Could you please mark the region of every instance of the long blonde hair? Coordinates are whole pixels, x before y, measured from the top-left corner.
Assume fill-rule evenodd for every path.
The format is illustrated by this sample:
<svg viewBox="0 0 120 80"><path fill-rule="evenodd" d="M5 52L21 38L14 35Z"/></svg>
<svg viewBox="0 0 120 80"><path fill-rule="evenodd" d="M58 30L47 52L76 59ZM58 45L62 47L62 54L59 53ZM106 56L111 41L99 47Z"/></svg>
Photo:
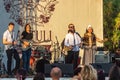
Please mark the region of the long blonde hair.
<svg viewBox="0 0 120 80"><path fill-rule="evenodd" d="M81 73L81 80L97 80L97 72L93 67L92 65L86 65L82 68Z"/></svg>

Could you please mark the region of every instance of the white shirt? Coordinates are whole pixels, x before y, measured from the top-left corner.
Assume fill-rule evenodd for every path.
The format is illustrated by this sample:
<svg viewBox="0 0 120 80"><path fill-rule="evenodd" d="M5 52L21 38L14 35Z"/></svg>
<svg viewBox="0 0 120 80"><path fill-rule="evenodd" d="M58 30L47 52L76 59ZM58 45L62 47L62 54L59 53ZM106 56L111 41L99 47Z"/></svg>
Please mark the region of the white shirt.
<svg viewBox="0 0 120 80"><path fill-rule="evenodd" d="M3 33L3 39L5 39L9 42L12 42L14 39L15 41L14 32L9 32L11 31L7 30ZM9 47L10 49L12 45L5 45L5 49L6 51Z"/></svg>
<svg viewBox="0 0 120 80"><path fill-rule="evenodd" d="M70 45L74 46L72 50L73 51L79 51L79 46L81 42L81 39L78 34L74 33L75 34L68 33L65 38L65 40L64 45L67 46L72 46Z"/></svg>

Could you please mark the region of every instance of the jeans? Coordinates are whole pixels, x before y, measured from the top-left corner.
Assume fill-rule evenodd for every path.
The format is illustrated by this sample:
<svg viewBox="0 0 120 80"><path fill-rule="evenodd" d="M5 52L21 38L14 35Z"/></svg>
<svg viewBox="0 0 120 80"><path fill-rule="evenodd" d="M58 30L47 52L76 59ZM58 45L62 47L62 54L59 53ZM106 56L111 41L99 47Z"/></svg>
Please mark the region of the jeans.
<svg viewBox="0 0 120 80"><path fill-rule="evenodd" d="M29 71L30 60L31 54L31 48L25 51L22 51L22 55L23 63L23 67L28 73Z"/></svg>
<svg viewBox="0 0 120 80"><path fill-rule="evenodd" d="M65 63L72 64L73 64L73 69L76 69L78 65L78 63L79 51L68 51L68 54L65 58Z"/></svg>

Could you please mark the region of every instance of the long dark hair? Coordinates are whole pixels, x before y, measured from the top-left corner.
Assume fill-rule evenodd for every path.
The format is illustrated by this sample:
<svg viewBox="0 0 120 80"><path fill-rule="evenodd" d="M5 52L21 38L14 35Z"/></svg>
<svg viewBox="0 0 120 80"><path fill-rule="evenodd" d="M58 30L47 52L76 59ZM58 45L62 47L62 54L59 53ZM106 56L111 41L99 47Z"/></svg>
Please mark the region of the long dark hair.
<svg viewBox="0 0 120 80"><path fill-rule="evenodd" d="M28 24L31 30L31 27L29 23L28 22L25 26L24 30L26 33L26 28Z"/></svg>

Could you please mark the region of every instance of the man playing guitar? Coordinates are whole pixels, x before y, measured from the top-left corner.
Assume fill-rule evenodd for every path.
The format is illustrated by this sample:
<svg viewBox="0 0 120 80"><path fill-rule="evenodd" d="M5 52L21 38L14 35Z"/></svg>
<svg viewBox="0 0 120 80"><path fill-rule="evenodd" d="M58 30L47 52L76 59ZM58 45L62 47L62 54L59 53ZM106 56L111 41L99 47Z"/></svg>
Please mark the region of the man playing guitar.
<svg viewBox="0 0 120 80"><path fill-rule="evenodd" d="M11 69L12 65L12 58L13 56L16 61L16 65L14 70L13 71L15 72L19 69L20 65L19 66L20 62L20 59L18 54L14 46L18 43L17 42L15 39L14 27L14 23L10 22L8 26L8 28L3 34L3 43L5 47L5 49L7 56L7 72L8 76L12 76L13 74Z"/></svg>
<svg viewBox="0 0 120 80"><path fill-rule="evenodd" d="M75 32L75 28L74 24L69 24L68 26L68 30L69 28L67 35L66 33L64 44L64 48L65 46L68 51L66 52L68 53L65 58L65 62L68 63L73 63L74 70L76 67L77 69L78 64L77 61L78 63L79 52L81 40L80 36Z"/></svg>

